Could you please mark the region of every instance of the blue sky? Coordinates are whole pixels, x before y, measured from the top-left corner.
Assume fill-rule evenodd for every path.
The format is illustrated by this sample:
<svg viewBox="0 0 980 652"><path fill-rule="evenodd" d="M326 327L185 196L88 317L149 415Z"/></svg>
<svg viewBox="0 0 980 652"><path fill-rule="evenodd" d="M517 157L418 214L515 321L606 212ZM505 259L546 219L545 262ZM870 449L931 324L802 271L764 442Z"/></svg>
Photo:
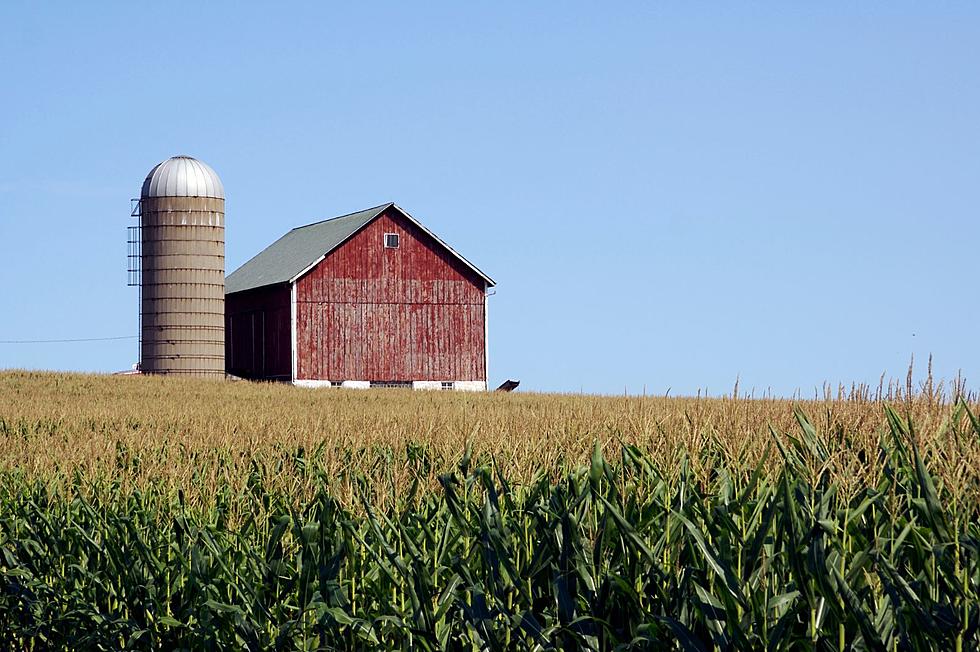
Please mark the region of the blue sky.
<svg viewBox="0 0 980 652"><path fill-rule="evenodd" d="M154 164L174 154L192 154L216 168L227 192L227 263L229 272L293 226L394 200L499 281L490 303L491 383L517 377L527 389L603 393L726 393L740 378L740 389L788 395L828 383L877 382L880 376L903 377L913 354L922 372L930 353L940 376L980 377L976 259L980 233L980 9L976 3L741 3L344 3L253 5L208 3L102 4L10 2L0 9L0 340L133 336L137 322L136 290L126 287L125 233L131 199ZM109 371L127 368L137 359L136 340L69 344L0 345L0 367Z"/></svg>

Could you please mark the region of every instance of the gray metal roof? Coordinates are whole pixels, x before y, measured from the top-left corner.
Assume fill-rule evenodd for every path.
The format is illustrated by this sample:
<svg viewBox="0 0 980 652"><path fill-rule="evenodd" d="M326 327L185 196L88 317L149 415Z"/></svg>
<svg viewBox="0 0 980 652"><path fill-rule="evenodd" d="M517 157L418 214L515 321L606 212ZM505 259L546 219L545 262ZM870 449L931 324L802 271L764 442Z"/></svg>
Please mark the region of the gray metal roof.
<svg viewBox="0 0 980 652"><path fill-rule="evenodd" d="M225 282L226 294L290 281L324 256L377 216L391 204L380 206L293 229L248 261L227 277Z"/></svg>
<svg viewBox="0 0 980 652"><path fill-rule="evenodd" d="M145 178L141 192L141 198L154 197L199 197L224 198L223 186L218 176L212 168L204 163L188 156L175 156L156 165Z"/></svg>
<svg viewBox="0 0 980 652"><path fill-rule="evenodd" d="M293 282L389 207L393 207L435 240L458 259L484 279L488 286L494 286L494 281L464 258L401 208L391 202L376 207L296 228L287 233L226 277L225 286L226 294L282 283Z"/></svg>

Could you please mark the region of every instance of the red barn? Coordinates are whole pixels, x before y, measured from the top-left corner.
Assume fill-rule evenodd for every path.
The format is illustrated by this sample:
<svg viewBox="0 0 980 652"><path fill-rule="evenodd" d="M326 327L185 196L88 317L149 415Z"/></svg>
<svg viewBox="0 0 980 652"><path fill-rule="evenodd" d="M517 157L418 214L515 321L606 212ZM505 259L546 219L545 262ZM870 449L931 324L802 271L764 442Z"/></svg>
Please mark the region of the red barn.
<svg viewBox="0 0 980 652"><path fill-rule="evenodd" d="M389 386L442 389L485 390L487 385L487 290L495 285L492 280L397 205L391 203L293 229L226 278L226 365L228 373L250 379L287 380L297 385L362 387Z"/></svg>

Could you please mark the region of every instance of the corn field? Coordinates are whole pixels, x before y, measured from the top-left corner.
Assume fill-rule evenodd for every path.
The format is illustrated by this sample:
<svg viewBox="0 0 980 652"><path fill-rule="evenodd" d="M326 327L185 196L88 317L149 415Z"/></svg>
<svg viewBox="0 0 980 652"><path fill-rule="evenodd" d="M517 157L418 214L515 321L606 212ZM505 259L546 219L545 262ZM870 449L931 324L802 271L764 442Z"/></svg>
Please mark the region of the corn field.
<svg viewBox="0 0 980 652"><path fill-rule="evenodd" d="M771 650L959 650L980 648L980 429L976 398L955 385L840 389L793 401L739 396L718 399L454 394L397 391L298 390L281 386L8 372L0 375L0 642L4 649L94 649Z"/></svg>

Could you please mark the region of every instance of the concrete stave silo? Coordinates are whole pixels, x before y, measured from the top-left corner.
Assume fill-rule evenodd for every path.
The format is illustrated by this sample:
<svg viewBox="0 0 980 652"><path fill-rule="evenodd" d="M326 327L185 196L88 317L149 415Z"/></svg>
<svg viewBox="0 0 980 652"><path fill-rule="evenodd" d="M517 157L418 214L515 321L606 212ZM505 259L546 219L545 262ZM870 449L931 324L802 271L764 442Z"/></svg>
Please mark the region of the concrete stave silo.
<svg viewBox="0 0 980 652"><path fill-rule="evenodd" d="M224 378L224 191L218 175L206 164L186 156L177 156L164 161L151 170L143 184L140 201L141 253L141 370L145 373L169 374L215 378Z"/></svg>

